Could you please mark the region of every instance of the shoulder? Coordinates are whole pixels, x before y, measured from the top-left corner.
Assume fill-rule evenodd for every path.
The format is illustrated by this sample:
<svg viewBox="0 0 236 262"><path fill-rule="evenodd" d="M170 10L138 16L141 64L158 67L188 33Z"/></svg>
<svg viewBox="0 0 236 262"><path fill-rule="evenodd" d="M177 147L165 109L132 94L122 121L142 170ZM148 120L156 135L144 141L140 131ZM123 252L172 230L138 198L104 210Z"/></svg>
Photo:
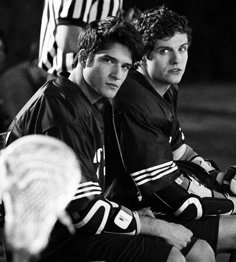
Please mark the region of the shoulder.
<svg viewBox="0 0 236 262"><path fill-rule="evenodd" d="M46 97L47 98L57 99L60 98L64 100L68 100L68 101L77 99L81 98L81 95L79 91L79 87L66 78L64 77L59 77L56 79L51 80L44 84L44 85L42 89L42 95Z"/></svg>
<svg viewBox="0 0 236 262"><path fill-rule="evenodd" d="M149 114L153 110L154 106L156 108L160 107L158 102L160 98L154 93L145 77L138 72L131 72L128 76L118 93L114 100L114 104L116 108L120 110L125 110L126 112L129 110L134 110L139 113L142 114L146 112Z"/></svg>
<svg viewBox="0 0 236 262"><path fill-rule="evenodd" d="M53 112L52 110L54 107L56 111L60 111L59 102L57 101L60 101L65 100L65 96L55 84L54 80L51 80L46 82L43 86L39 88L23 107L17 116L21 117L26 114L28 115L35 114L41 114L48 111ZM60 104L62 104L61 101Z"/></svg>
<svg viewBox="0 0 236 262"><path fill-rule="evenodd" d="M146 81L140 73L136 72L130 72L120 89L115 99L117 102L121 102L134 103L135 101L138 102L143 101L142 97L147 95L146 89L145 87L147 83Z"/></svg>

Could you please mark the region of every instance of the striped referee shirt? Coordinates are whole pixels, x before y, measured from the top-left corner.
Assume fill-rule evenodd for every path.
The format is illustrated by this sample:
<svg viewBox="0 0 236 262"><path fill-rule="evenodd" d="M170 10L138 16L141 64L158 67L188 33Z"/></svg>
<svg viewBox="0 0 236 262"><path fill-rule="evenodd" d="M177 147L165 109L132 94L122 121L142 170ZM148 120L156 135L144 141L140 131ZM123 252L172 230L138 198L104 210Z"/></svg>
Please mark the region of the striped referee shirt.
<svg viewBox="0 0 236 262"><path fill-rule="evenodd" d="M43 13L42 16L40 38L39 63L39 67L42 68L50 74L58 75L61 72L71 72L73 60L75 55L74 53L64 53L58 46L55 38L55 34L56 26L61 24L82 26L92 21L99 19L103 19L109 16L118 16L122 10L123 4L123 0L45 0Z"/></svg>

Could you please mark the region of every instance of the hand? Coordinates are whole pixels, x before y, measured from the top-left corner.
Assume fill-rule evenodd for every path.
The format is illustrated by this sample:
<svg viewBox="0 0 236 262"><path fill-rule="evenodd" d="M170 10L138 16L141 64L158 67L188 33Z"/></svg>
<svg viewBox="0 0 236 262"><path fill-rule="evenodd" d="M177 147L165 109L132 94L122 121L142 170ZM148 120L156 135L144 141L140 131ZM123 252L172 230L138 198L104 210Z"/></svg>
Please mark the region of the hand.
<svg viewBox="0 0 236 262"><path fill-rule="evenodd" d="M165 221L161 221L161 223L159 221L159 226L160 228L160 224L163 224L163 226L161 226L161 231L162 229L161 235L166 241L169 244L174 246L178 249L180 250L185 247L186 247L189 242L190 242L193 235L192 231L191 231L185 227L179 224L171 223Z"/></svg>
<svg viewBox="0 0 236 262"><path fill-rule="evenodd" d="M212 165L212 161L204 159L200 156L196 156L193 160L190 161L200 166L208 173L216 169L215 166Z"/></svg>
<svg viewBox="0 0 236 262"><path fill-rule="evenodd" d="M154 218L155 218L155 217L150 207L146 207L144 208L143 208L139 210L137 210L137 211L139 215L148 216Z"/></svg>
<svg viewBox="0 0 236 262"><path fill-rule="evenodd" d="M163 238L167 243L174 246L180 250L185 247L186 247L189 242L190 242L193 235L193 233L188 229L181 225L173 223L170 223L164 220L153 218L149 216L144 215L139 215L141 227L140 234L149 235Z"/></svg>

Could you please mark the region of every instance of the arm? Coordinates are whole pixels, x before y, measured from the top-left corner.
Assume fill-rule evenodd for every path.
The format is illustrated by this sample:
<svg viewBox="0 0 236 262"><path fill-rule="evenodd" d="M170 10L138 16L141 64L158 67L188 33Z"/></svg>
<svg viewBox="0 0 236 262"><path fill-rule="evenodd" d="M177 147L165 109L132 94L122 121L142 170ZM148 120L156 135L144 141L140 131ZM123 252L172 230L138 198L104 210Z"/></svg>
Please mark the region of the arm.
<svg viewBox="0 0 236 262"><path fill-rule="evenodd" d="M78 37L84 30L82 26L70 25L58 25L56 29L56 34L55 36L58 47L66 53L70 53L71 52L75 53L77 50Z"/></svg>
<svg viewBox="0 0 236 262"><path fill-rule="evenodd" d="M57 20L56 35L56 40L59 48L66 53L73 52L73 53L77 51L78 36L84 31L86 24L96 20L104 19L108 16L118 16L122 9L122 1L118 0L103 1L99 1L99 4L88 1L83 0L69 1L67 0L63 5L64 10L60 10L59 16Z"/></svg>
<svg viewBox="0 0 236 262"><path fill-rule="evenodd" d="M183 226L178 224L172 223L167 222L161 219L156 219L155 216L150 208L143 208L137 211L139 215L141 227L140 232L140 234L148 235L152 235L161 237L166 240L167 243L176 247L179 249L181 249L187 245L187 244L190 240L192 236L192 232Z"/></svg>
<svg viewBox="0 0 236 262"><path fill-rule="evenodd" d="M68 207L68 211L71 215L74 225L77 230L82 230L82 232L88 232L93 234L110 233L128 234L131 235L139 234L140 230L140 223L139 218L137 214L126 208L122 206L108 200L103 197L102 194L98 195L98 192L92 192L92 188L96 187L94 183L87 182L84 184L79 185L77 193L74 199ZM86 194L90 196L88 198Z"/></svg>
<svg viewBox="0 0 236 262"><path fill-rule="evenodd" d="M118 124L118 131L121 148L128 172L140 190L144 198L148 199L150 205L154 210L167 212L186 220L198 219L205 215L230 214L234 211L234 203L222 193L215 192L201 184L196 180L191 179L191 173L189 172L189 177L184 176L182 181L181 171L173 160L172 148L168 140L158 127L152 128L148 127L148 123L142 122L138 120L139 114L134 118L128 114L119 114L116 119ZM169 179L167 183L164 178Z"/></svg>
<svg viewBox="0 0 236 262"><path fill-rule="evenodd" d="M196 164L203 168L206 172L206 175L209 174L213 177L211 178L216 181L221 189L220 190L220 191L231 194L236 195L236 184L234 185L235 181L236 169L234 165L230 167L224 171L219 170L219 169L214 162L213 164L212 161L205 160L202 156L198 155L189 145L185 144L183 144L175 150L173 152L173 156L174 160L183 160L191 162ZM214 180L211 182L215 184Z"/></svg>
<svg viewBox="0 0 236 262"><path fill-rule="evenodd" d="M150 200L152 204L154 210L158 210L158 206L162 206L162 209L166 212L171 214L184 220L189 220L198 219L205 216L214 215L225 214L229 215L235 212L235 202L230 197L219 192L214 191L206 187L202 184L193 178L195 177L189 177L185 175L180 175L175 181L175 182L165 188L154 193Z"/></svg>
<svg viewBox="0 0 236 262"><path fill-rule="evenodd" d="M90 207L82 212L72 212L72 218L74 218L74 224L77 229L87 230L91 233L99 234L104 232L105 233L119 233L132 235L135 234L139 234L159 237L164 239L167 243L174 246L180 250L186 246L191 240L193 233L182 225L166 222L166 221L142 214L138 214L138 212L134 212L124 207L109 201L105 199L101 199L95 201ZM95 231L90 231L93 229Z"/></svg>
<svg viewBox="0 0 236 262"><path fill-rule="evenodd" d="M182 145L173 151L173 156L174 160L184 160L192 162L197 164L203 168L209 173L212 171L216 170L215 169L211 164L210 162L206 160L201 156L194 151L190 146L186 144L182 144Z"/></svg>
<svg viewBox="0 0 236 262"><path fill-rule="evenodd" d="M157 236L163 238L169 244L174 246L180 250L187 245L190 241L192 236L192 232L183 226L178 224L170 223L160 219L157 219L146 216L141 215L140 217L140 221L141 227L140 234L155 236Z"/></svg>

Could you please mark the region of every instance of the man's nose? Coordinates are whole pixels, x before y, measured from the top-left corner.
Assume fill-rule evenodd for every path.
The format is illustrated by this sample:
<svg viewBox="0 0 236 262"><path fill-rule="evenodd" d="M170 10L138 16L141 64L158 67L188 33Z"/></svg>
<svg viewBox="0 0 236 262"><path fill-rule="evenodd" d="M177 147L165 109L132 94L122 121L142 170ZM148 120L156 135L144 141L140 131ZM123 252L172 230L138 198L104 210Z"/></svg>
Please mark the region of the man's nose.
<svg viewBox="0 0 236 262"><path fill-rule="evenodd" d="M176 52L173 52L172 58L172 62L173 64L177 64L180 63L181 60L181 56L179 52L175 51Z"/></svg>
<svg viewBox="0 0 236 262"><path fill-rule="evenodd" d="M114 65L111 75L113 78L117 80L121 79L122 75L122 67L121 66L117 64L118 65Z"/></svg>

